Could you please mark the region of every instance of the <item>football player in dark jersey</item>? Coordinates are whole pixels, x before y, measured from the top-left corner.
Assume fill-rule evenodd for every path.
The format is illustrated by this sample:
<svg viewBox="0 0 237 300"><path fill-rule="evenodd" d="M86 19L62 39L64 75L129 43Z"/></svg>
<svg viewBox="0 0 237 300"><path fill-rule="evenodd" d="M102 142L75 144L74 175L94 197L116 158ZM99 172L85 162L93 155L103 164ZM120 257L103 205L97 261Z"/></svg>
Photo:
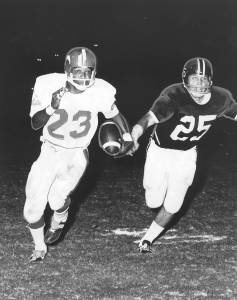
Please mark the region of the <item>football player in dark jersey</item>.
<svg viewBox="0 0 237 300"><path fill-rule="evenodd" d="M189 60L184 64L182 75L182 83L177 83L165 88L154 102L150 109L137 123L132 130L132 135L134 142L133 153L137 150L139 146L138 140L148 127L154 126L147 153L144 170L143 184L145 191L146 205L151 208L161 208L147 231L139 243L139 251L143 253L151 252L151 246L154 240L160 235L172 218L180 209L182 205L187 191L193 180L196 168L196 160L197 156L196 147L201 139L219 117L227 117L233 119L237 119L237 104L229 90L213 85L212 81L213 75L213 70L211 62L205 58L197 57Z"/></svg>

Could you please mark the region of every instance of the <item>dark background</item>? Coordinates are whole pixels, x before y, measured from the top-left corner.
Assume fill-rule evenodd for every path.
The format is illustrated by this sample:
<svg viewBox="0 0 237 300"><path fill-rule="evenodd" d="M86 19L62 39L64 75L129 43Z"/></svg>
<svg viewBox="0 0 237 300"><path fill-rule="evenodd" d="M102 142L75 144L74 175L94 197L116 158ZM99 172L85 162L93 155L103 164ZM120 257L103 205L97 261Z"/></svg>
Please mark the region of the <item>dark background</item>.
<svg viewBox="0 0 237 300"><path fill-rule="evenodd" d="M236 58L237 50L237 0L201 0L197 1L187 0L80 0L73 1L69 0L1 0L0 9L1 40L0 103L0 133L2 153L14 152L16 160L27 156L29 148L31 153L40 147L38 140L40 132L34 132L30 126L29 114L32 91L36 77L42 74L54 72L63 72L64 55L71 48L77 46L87 46L95 52L98 58L98 76L112 83L117 89L118 106L132 124L146 112L163 87L181 80L181 73L184 62L188 59L195 56L203 56L208 58L212 61L214 68L214 83L229 89L237 96L236 78L237 74L237 62ZM232 125L224 122L228 127L231 133Z"/></svg>

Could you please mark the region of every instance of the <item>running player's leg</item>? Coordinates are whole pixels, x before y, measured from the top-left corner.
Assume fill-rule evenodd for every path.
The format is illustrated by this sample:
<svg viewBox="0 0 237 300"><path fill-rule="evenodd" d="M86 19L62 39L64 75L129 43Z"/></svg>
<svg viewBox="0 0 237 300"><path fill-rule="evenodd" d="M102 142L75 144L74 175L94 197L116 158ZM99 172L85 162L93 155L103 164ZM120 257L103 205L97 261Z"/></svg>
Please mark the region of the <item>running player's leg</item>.
<svg viewBox="0 0 237 300"><path fill-rule="evenodd" d="M47 251L47 248L44 241L44 212L47 202L47 198L49 190L55 178L55 154L53 150L48 146L50 145L43 144L41 149L41 153L37 160L33 164L27 179L26 188L26 199L24 207L24 217L28 223L30 231L34 244L35 249L31 257L30 261L35 261L43 259Z"/></svg>
<svg viewBox="0 0 237 300"><path fill-rule="evenodd" d="M151 143L147 152L146 160L145 164L144 171L143 185L145 189L145 195L146 203L149 208L157 208L163 205L167 191L168 185L168 178L167 165L170 159L169 154L170 153L160 148L152 142ZM153 221L143 237L139 243L139 252L150 252L150 244L160 232L162 232L164 228L160 225Z"/></svg>
<svg viewBox="0 0 237 300"><path fill-rule="evenodd" d="M168 186L163 205L145 235L142 239L140 243L140 252L150 252L150 246L155 239L159 236L171 220L175 214L179 211L183 203L186 194L189 187L192 183L194 176L196 168L196 151L192 149L188 151L166 151L171 154L169 167Z"/></svg>
<svg viewBox="0 0 237 300"><path fill-rule="evenodd" d="M88 159L87 150L77 149L73 149L64 151L61 155L61 164L58 169L57 176L53 184L50 189L48 197L49 204L51 208L54 212L52 217L50 226L45 235L45 240L46 244L51 244L56 242L59 238L61 234L68 217L68 211L70 203L70 194L76 187L83 176L86 169L88 163Z"/></svg>

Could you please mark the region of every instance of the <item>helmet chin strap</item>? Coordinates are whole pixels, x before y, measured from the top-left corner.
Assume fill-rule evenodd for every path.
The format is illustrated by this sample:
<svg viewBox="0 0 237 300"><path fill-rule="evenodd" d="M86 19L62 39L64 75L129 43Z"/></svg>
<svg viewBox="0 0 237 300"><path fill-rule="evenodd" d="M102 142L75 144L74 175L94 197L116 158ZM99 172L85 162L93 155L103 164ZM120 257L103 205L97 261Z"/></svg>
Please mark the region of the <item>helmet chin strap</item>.
<svg viewBox="0 0 237 300"><path fill-rule="evenodd" d="M198 104L203 105L209 102L209 101L211 97L211 93L209 92L210 93L200 94L202 93L189 92L193 100Z"/></svg>
<svg viewBox="0 0 237 300"><path fill-rule="evenodd" d="M192 98L197 104L202 105L207 104L211 97L211 93L210 91L206 93L195 92L191 92L183 81L183 85L188 92Z"/></svg>
<svg viewBox="0 0 237 300"><path fill-rule="evenodd" d="M85 90L93 85L95 81L95 71L94 69L91 75L91 78L89 79L79 79L79 80L84 81L84 84L86 80L87 81L91 82L87 85L83 84L85 85L77 84L72 77L68 76L67 77L67 81L72 85L78 90L81 91L85 91Z"/></svg>
<svg viewBox="0 0 237 300"><path fill-rule="evenodd" d="M80 91L84 91L88 88L92 86L94 84L94 80L90 80L90 84L88 85L82 85L75 83L73 79L69 77L67 77L67 81L76 88L76 89Z"/></svg>

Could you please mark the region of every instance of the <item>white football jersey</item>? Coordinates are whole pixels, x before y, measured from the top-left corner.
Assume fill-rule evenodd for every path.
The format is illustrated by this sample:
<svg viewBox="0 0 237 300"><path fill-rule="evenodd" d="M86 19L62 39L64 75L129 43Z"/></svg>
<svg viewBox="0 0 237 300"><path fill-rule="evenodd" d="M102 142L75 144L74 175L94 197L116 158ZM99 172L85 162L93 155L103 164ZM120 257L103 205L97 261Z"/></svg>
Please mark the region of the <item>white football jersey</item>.
<svg viewBox="0 0 237 300"><path fill-rule="evenodd" d="M117 115L119 112L115 104L116 98L115 100L116 89L110 84L104 80L96 78L94 84L83 92L78 94L67 92L62 97L59 108L55 112L49 119L43 128L42 141L46 140L56 145L67 148L87 148L91 140L94 135L98 125L98 114L99 112L103 113L106 118L111 118ZM45 108L51 104L52 94L66 84L66 75L59 73L53 73L38 77L35 84L32 98L32 102L30 114L31 117L37 112Z"/></svg>

